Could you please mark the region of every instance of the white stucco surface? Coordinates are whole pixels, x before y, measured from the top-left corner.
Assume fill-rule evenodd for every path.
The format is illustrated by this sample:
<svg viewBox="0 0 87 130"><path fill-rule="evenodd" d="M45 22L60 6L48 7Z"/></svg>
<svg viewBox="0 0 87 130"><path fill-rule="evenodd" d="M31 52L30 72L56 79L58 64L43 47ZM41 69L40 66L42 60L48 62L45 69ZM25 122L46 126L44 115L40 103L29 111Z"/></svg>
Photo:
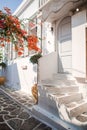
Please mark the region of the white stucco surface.
<svg viewBox="0 0 87 130"><path fill-rule="evenodd" d="M78 13L76 13L76 14L72 16L72 71L74 76L79 77L85 77L86 69L86 43L85 32L86 16L86 10L83 11Z"/></svg>
<svg viewBox="0 0 87 130"><path fill-rule="evenodd" d="M37 12L38 8L38 0L34 0L31 4L24 9L23 8L22 12L19 17L20 19L25 18L29 18L35 14Z"/></svg>
<svg viewBox="0 0 87 130"><path fill-rule="evenodd" d="M6 76L7 82L6 84L10 87L14 89L19 89L24 92L26 92L30 94L31 94L31 89L33 85L35 82L36 73L34 69L33 68L33 64L29 61L29 57L25 57L27 58L18 59L14 61L11 65L8 65L7 70Z"/></svg>
<svg viewBox="0 0 87 130"><path fill-rule="evenodd" d="M44 80L50 78L52 79L53 74L56 73L57 73L57 52L53 52L45 56L43 56L43 57L39 59L39 81Z"/></svg>
<svg viewBox="0 0 87 130"><path fill-rule="evenodd" d="M86 18L87 17L86 10L85 10L78 12L70 17L72 17L71 22L71 27L72 33L71 31L72 53L72 60L71 62L72 66L71 70L74 76L77 77L85 77L86 71L86 41L85 34ZM42 34L41 34L43 39L45 36L45 40L42 40L42 49L45 50L46 53L43 52L43 54L46 54L45 56L41 57L39 61L39 70L38 74L39 78L39 81L44 80L50 78L52 79L53 74L58 72L58 53L59 52L54 52L54 48L57 51L58 51L58 41L59 43L58 35L59 21L60 21L57 17L58 22L54 22L53 31L53 33L50 27L49 28L44 26L43 27ZM13 64L9 65L7 69L7 81L8 85L12 87L17 89L18 87L22 89L21 90L28 92L30 92L31 87L35 81L36 72L33 70L33 66L30 62L29 64L29 59L28 57L26 58L18 59L13 62ZM21 19L26 18L30 18L35 15L36 12L37 14L38 6L38 0L33 0L29 6L24 6L27 8L23 8L23 10L19 8L19 13L18 17ZM27 69L23 69L24 65L26 67L27 65ZM67 16L61 15L63 16L62 18ZM65 46L63 49L65 50ZM65 63L69 64L68 62ZM49 29L48 31L46 30ZM42 25L44 25L43 23ZM51 54L48 54L49 53Z"/></svg>

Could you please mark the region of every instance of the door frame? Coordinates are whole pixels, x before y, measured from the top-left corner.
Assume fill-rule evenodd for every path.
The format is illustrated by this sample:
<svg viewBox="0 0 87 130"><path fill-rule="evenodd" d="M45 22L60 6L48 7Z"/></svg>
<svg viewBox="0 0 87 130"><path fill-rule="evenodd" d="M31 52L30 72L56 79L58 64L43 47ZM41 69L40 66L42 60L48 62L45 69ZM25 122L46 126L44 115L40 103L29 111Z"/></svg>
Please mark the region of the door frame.
<svg viewBox="0 0 87 130"><path fill-rule="evenodd" d="M64 19L66 19L67 17L70 17L70 19L71 19L71 16L68 16L68 15L64 17L58 21L58 24L57 24L57 52L58 52L58 69L57 70L58 70L58 73L61 73L62 74L62 72L59 72L59 65L60 63L59 63L59 59L60 57L59 57L59 54L60 52L59 52L59 43L60 41L59 41L59 35L60 35L60 32L59 31L60 31L60 25L61 25L61 23ZM71 34L71 41L72 41L72 34ZM70 20L71 21L71 20ZM64 73L64 72L63 72ZM71 73L72 73L72 72ZM66 74L66 73L65 74Z"/></svg>
<svg viewBox="0 0 87 130"><path fill-rule="evenodd" d="M86 38L86 42L85 40L86 44L85 42L86 46L86 81L87 79L87 26L85 30L86 36L85 34Z"/></svg>

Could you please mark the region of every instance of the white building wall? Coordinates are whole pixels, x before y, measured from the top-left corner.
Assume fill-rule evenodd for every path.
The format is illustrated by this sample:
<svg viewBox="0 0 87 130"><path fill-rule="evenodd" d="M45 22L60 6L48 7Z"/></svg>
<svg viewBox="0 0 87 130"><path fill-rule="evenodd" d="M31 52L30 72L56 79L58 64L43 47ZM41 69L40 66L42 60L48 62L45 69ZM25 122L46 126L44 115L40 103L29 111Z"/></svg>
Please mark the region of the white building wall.
<svg viewBox="0 0 87 130"><path fill-rule="evenodd" d="M52 77L54 73L57 73L57 67L58 69L57 64L58 64L57 61L57 52L53 52L49 54L40 58L39 63L39 75L38 73L39 77L39 81L47 79L52 79Z"/></svg>
<svg viewBox="0 0 87 130"><path fill-rule="evenodd" d="M38 10L38 0L34 0L25 10L24 9L22 13L19 17L20 19L25 18L29 18L33 16Z"/></svg>
<svg viewBox="0 0 87 130"><path fill-rule="evenodd" d="M76 13L76 14L72 16L72 72L75 77L85 77L86 71L86 45L85 30L85 25L87 21L86 20L86 10L84 10L84 11Z"/></svg>
<svg viewBox="0 0 87 130"><path fill-rule="evenodd" d="M44 31L45 34L44 33L43 36L44 38L44 34L45 36L45 41L43 41L43 54L45 55L51 53L55 51L54 40L54 30L51 30L52 26L52 24L47 22L45 22Z"/></svg>
<svg viewBox="0 0 87 130"><path fill-rule="evenodd" d="M35 72L33 67L34 67L32 63L29 61L29 57L25 57L27 58L23 58L19 59L21 58L15 60L10 66L9 64L7 68L6 71L7 69L6 75L7 79L6 77L7 80L6 85L11 88L18 90L20 89L21 91L31 94L31 89L33 85L35 82L36 72Z"/></svg>
<svg viewBox="0 0 87 130"><path fill-rule="evenodd" d="M85 42L86 44L85 37L85 32L86 16L86 12L85 10L83 11L78 13L72 16L72 71L74 76L79 77L85 77L86 61ZM21 90L25 91L29 93L31 93L31 88L35 81L34 76L35 78L36 74L34 71L33 66L29 61L29 58L23 58L21 59L16 59L14 63L8 66L7 71L7 84L12 87L17 89L18 87L22 89ZM53 52L49 54L40 58L39 63L39 79L40 81L45 79L52 78L53 74L56 73L57 73L58 67L58 56L57 52ZM20 14L19 18L21 19L25 18L29 18L35 14L37 12L38 8L38 0L35 0ZM55 38L54 35L48 33L48 30L47 33L46 38L43 42L43 44L45 44L49 51L50 52L55 50L52 47L50 51L49 48L54 46L53 43ZM47 43L49 44L44 43L44 41L47 42L51 41L50 42L51 44ZM24 69L21 67L26 66L27 66L27 69ZM58 43L58 39L56 38L56 43ZM57 33L57 28L55 28L55 29ZM57 35L56 33L56 37L59 37ZM52 45L52 46L49 45L53 44ZM57 44L56 47L57 49ZM45 31L45 28L44 29ZM44 35L43 36L44 38Z"/></svg>

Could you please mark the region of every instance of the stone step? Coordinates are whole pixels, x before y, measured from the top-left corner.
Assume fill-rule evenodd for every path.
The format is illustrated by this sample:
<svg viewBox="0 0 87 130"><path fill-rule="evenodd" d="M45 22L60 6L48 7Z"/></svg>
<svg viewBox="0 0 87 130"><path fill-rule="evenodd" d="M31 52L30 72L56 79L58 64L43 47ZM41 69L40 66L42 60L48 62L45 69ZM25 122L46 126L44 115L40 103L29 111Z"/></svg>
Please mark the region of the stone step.
<svg viewBox="0 0 87 130"><path fill-rule="evenodd" d="M57 94L55 93L59 94L57 93L61 94L68 93L73 92L71 93L75 92L79 92L79 87L78 86L64 87L60 87L48 86L44 86L43 88L46 93Z"/></svg>
<svg viewBox="0 0 87 130"><path fill-rule="evenodd" d="M79 93L77 85L76 87L66 87L60 88L54 87L42 86L38 86L39 95L38 100L38 106L46 110L47 111L48 111L56 116L56 115L59 116L59 111L58 113L59 109L59 106L60 108L61 104L68 104L74 101L77 101L75 102L82 100L82 98L83 98L81 93Z"/></svg>
<svg viewBox="0 0 87 130"><path fill-rule="evenodd" d="M57 94L49 94L49 96L53 98L55 101L56 102L57 101L59 105L62 104L67 104L74 101L79 101L83 99L82 94L80 93L69 93L67 94L62 95L60 94L61 95Z"/></svg>
<svg viewBox="0 0 87 130"><path fill-rule="evenodd" d="M61 120L65 120L70 123L77 124L75 125L80 124L87 123L87 99L84 99L84 97L82 91L82 87L81 89L78 85L77 87L77 81L72 75L68 74L54 74L53 77L53 79L47 79L42 81L40 85L39 83L38 89L39 93L38 106L42 109L43 109L57 117L63 119ZM86 115L84 114L85 112L86 114ZM78 123L79 122L81 123Z"/></svg>
<svg viewBox="0 0 87 130"><path fill-rule="evenodd" d="M63 80L67 79L68 80L76 80L75 77L74 77L70 74L66 74L56 73L58 74L53 74L53 79Z"/></svg>
<svg viewBox="0 0 87 130"><path fill-rule="evenodd" d="M58 117L58 116L51 113L49 112L51 111L47 111L43 108L38 106L39 105L34 105L33 110L32 110L34 115L38 118L45 121L47 124L47 122L52 125L50 126L54 128L51 130L65 130L62 128L63 127L67 130L81 130L83 129L79 129L81 128L77 126L67 122L68 121L62 120L60 120L62 119ZM61 127L58 125L61 124L62 127Z"/></svg>
<svg viewBox="0 0 87 130"><path fill-rule="evenodd" d="M84 102L84 99L81 100L76 102L74 101L75 102L71 102L67 104L65 104L66 107L71 109L72 108L77 107L79 103L80 104Z"/></svg>
<svg viewBox="0 0 87 130"><path fill-rule="evenodd" d="M70 93L79 92L79 87L78 86L74 86L68 87L69 86L65 87L58 87L46 85L44 86L38 86L38 88L41 94L42 92L45 93L57 94L61 94Z"/></svg>
<svg viewBox="0 0 87 130"><path fill-rule="evenodd" d="M35 105L33 108L33 110L32 110L35 116L38 117L46 122L47 122L52 125L51 128L52 126L56 128L53 128L53 130L58 130L58 129L59 128L59 130L62 130L63 129L59 127L58 128L59 124L61 124L64 128L65 126L66 130L87 130L87 120L87 116L86 116L82 114L75 118L74 117L74 121L63 120L65 119L63 117L62 119L58 117L58 116L53 114L48 111L47 112L44 108L37 106L39 105ZM63 114L66 116L66 115L64 112ZM60 113L61 115L61 110ZM86 125L84 125L85 123Z"/></svg>
<svg viewBox="0 0 87 130"><path fill-rule="evenodd" d="M82 114L77 116L73 121L73 122L77 122L78 124L82 124L81 123L85 125L86 123L86 130L87 128L87 112L86 112Z"/></svg>
<svg viewBox="0 0 87 130"><path fill-rule="evenodd" d="M75 107L71 108L67 108L67 110L68 114L71 119L74 117L77 117L83 113L87 112L87 101L84 101L78 104L77 102L77 105Z"/></svg>
<svg viewBox="0 0 87 130"><path fill-rule="evenodd" d="M49 85L53 86L51 85L58 86L62 86L60 87L65 86L70 86L77 85L75 80L71 80L63 79L65 80L52 79L48 79L46 80L42 80L40 84L45 85Z"/></svg>
<svg viewBox="0 0 87 130"><path fill-rule="evenodd" d="M71 122L76 125L82 125L87 123L87 103L84 99L79 101L68 103L70 104L64 104L66 105L63 104L62 103L58 109L60 113L60 117L64 120L66 121L67 120L69 122ZM82 120L84 121L81 121Z"/></svg>
<svg viewBox="0 0 87 130"><path fill-rule="evenodd" d="M82 93L79 92L79 87L76 86L72 87L60 87L62 88L58 87L50 86L46 85L48 86L38 86L39 91L40 95L39 93L38 104L39 108L46 110L48 112L49 112L55 116L59 118L61 117L61 119L66 120L69 122L72 122L77 125L78 123L79 125L78 121L79 122L81 123L79 124L83 124L83 122L80 122L80 117L83 118L83 117L80 116L82 113L87 112L87 102L83 98ZM82 120L86 120L84 122L86 122L87 117L86 119L84 116L84 119ZM76 124L75 122L76 120Z"/></svg>

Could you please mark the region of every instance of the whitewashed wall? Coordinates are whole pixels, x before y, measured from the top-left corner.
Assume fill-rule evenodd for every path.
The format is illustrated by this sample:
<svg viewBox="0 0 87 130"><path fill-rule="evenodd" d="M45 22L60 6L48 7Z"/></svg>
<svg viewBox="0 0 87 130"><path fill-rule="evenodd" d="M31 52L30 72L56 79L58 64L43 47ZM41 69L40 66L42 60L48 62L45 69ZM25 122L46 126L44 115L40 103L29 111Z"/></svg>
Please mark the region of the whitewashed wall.
<svg viewBox="0 0 87 130"><path fill-rule="evenodd" d="M86 71L86 51L85 53L86 49L86 44L85 29L85 25L87 21L86 20L86 10L84 10L84 11L76 13L76 14L72 16L72 67L73 75L77 77L85 77Z"/></svg>
<svg viewBox="0 0 87 130"><path fill-rule="evenodd" d="M25 18L29 18L35 14L38 10L38 0L34 0L25 10L24 9L22 13L19 17L20 19Z"/></svg>
<svg viewBox="0 0 87 130"><path fill-rule="evenodd" d="M36 73L36 69L35 71L33 64L29 61L29 57L25 57L27 58L23 58L15 60L10 66L9 64L6 70L6 77L7 81L6 84L8 87L18 90L16 89L20 89L20 90L28 93L31 94L31 88L35 82Z"/></svg>
<svg viewBox="0 0 87 130"><path fill-rule="evenodd" d="M39 61L39 75L38 73L39 77L39 81L47 79L50 79L48 78L52 79L53 74L56 73L57 73L57 67L58 69L57 64L58 64L57 61L57 52L53 52L49 54L40 58Z"/></svg>
<svg viewBox="0 0 87 130"><path fill-rule="evenodd" d="M20 89L20 90L25 92L31 94L31 88L33 85L33 84L37 82L36 80L36 76L37 74L35 69L35 65L34 67L33 64L29 62L29 57L25 57L27 58L20 58L13 60L15 61L10 61L13 62L9 64L6 70L6 73L5 73L7 81L6 84L9 87L15 89ZM25 18L29 18L35 14L38 8L38 0L33 0L30 5L28 5L25 9L21 9L25 6L22 6L25 4L26 0L18 7L19 8L15 11L14 15L17 15L18 13L18 17L21 19ZM27 1L27 2L31 2L29 1L31 0ZM18 12L23 11L20 13Z"/></svg>
<svg viewBox="0 0 87 130"><path fill-rule="evenodd" d="M42 39L43 39L42 42L42 49L43 55L46 55L55 51L54 37L54 28L52 32L51 27L53 27L51 23L45 22L43 26L43 31L42 36L43 34ZM44 40L44 38L45 38L45 39Z"/></svg>

